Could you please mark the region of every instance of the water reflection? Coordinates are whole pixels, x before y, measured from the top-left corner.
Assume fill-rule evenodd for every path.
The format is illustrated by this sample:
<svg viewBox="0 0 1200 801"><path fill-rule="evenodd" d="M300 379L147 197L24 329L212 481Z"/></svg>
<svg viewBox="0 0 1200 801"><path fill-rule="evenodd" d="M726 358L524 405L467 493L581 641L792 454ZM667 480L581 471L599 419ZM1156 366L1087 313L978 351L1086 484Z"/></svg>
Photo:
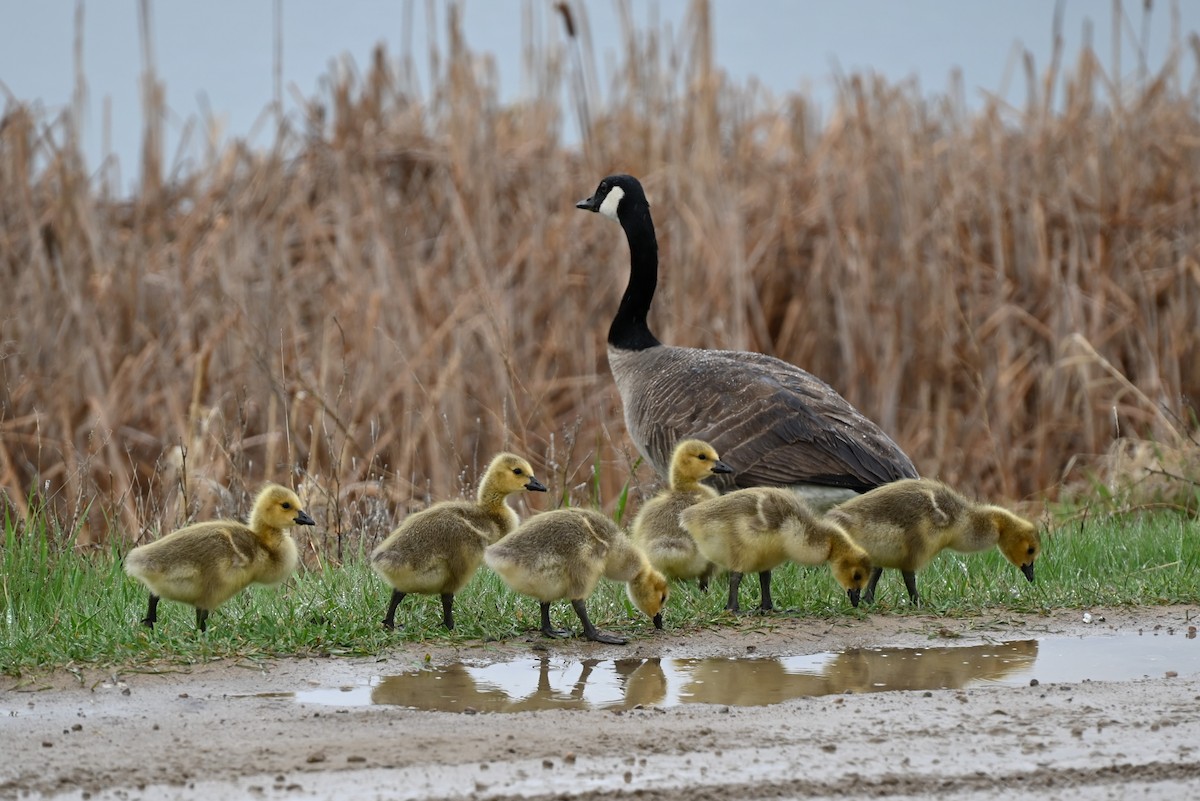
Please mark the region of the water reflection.
<svg viewBox="0 0 1200 801"><path fill-rule="evenodd" d="M1044 683L1092 680L1126 681L1144 677L1200 673L1200 643L1169 631L1160 634L1082 637L1051 637L982 645L915 648L872 648L777 658L635 658L579 661L557 656L532 657L497 663L463 662L375 678L362 684L297 692L294 697L299 702L345 706L376 704L397 705L421 710L510 712L551 709L629 709L640 705L666 707L688 703L746 706L773 704L795 698L850 692L952 689L988 684L1027 685L1032 677Z"/></svg>
<svg viewBox="0 0 1200 801"><path fill-rule="evenodd" d="M552 709L618 709L694 702L743 706L772 704L794 698L852 691L865 692L904 689L938 689L962 687L972 682L994 680L1031 666L1038 654L1036 639L1009 643L949 648L899 649L862 649L833 654L783 658L628 659L575 661L549 657L479 665L458 663L379 678L370 689L370 702L427 710L511 712Z"/></svg>

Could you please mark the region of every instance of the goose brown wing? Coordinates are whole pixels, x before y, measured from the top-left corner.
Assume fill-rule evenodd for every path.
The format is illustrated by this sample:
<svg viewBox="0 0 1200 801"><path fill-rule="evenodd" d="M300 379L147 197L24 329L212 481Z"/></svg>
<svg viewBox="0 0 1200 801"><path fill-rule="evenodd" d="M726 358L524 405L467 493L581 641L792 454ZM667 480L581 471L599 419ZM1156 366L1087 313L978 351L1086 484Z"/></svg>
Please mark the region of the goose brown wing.
<svg viewBox="0 0 1200 801"><path fill-rule="evenodd" d="M641 407L642 431L654 429L645 446L652 451L664 446L669 449L678 438L692 436L708 441L735 471L722 488L813 483L862 491L897 479L918 476L912 462L891 439L822 380L787 362L758 353L680 348L663 348Z"/></svg>

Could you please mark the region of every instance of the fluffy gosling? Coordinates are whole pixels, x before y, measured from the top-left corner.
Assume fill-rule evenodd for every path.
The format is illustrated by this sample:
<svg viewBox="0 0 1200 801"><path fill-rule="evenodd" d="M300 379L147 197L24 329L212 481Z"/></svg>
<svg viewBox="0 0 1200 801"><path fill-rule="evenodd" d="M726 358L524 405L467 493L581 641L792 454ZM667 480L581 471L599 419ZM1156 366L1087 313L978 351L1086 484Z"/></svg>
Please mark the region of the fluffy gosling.
<svg viewBox="0 0 1200 801"><path fill-rule="evenodd" d="M197 627L206 632L209 613L251 583L275 585L283 581L295 570L298 560L297 548L287 529L294 525L314 525L313 519L303 510L297 494L277 484L267 484L257 493L248 524L232 520L221 520L194 524L175 531L154 542L136 547L125 557L124 570L150 590L148 612L142 623L152 629L157 620L157 606L161 597L195 606Z"/></svg>
<svg viewBox="0 0 1200 801"><path fill-rule="evenodd" d="M1040 552L1040 536L1032 523L1000 507L973 503L943 483L930 479L905 479L881 486L831 509L825 517L844 527L869 554L873 567L864 595L866 602L872 603L879 578L886 567L900 570L912 605L919 603L915 572L925 567L942 549L949 548L962 552L979 552L997 544L1006 559L1019 568L1031 583L1034 579L1034 563Z"/></svg>
<svg viewBox="0 0 1200 801"><path fill-rule="evenodd" d="M627 640L598 630L589 619L585 605L601 576L626 584L627 594L637 608L652 619L656 628L662 629L662 611L668 596L667 581L610 518L601 513L586 509L566 508L542 513L534 516L484 552L484 560L514 591L539 599L541 631L547 637L569 637L571 632L552 628L549 615L551 602L568 598L583 626L583 634L587 639L608 644L625 644Z"/></svg>
<svg viewBox="0 0 1200 801"><path fill-rule="evenodd" d="M453 631L453 598L477 571L486 547L515 529L519 522L516 512L506 504L508 496L523 490L545 492L547 488L535 478L533 469L527 461L512 453L500 453L489 463L479 488L476 501L444 501L407 517L372 553L372 569L394 589L382 626L394 630L396 609L407 593L439 594L442 601L444 626Z"/></svg>
<svg viewBox="0 0 1200 801"><path fill-rule="evenodd" d="M670 466L668 487L644 505L632 523L632 539L646 554L651 564L669 579L685 579L698 578L700 589L706 591L715 565L698 550L695 540L680 524L679 515L685 509L698 502L717 497L718 491L700 482L716 474L731 474L733 469L721 461L712 446L702 440L690 439L679 442L673 453Z"/></svg>
<svg viewBox="0 0 1200 801"><path fill-rule="evenodd" d="M743 573L758 572L761 590L760 607L764 612L774 610L770 590L771 570L785 560L812 565L828 562L835 578L845 590L852 605L858 607L861 590L867 579L871 564L865 551L853 542L842 528L818 517L795 492L783 488L755 487L735 491L691 506L680 514L681 523L695 540L701 553L716 564L729 570L729 593L726 610L739 612L738 592Z"/></svg>

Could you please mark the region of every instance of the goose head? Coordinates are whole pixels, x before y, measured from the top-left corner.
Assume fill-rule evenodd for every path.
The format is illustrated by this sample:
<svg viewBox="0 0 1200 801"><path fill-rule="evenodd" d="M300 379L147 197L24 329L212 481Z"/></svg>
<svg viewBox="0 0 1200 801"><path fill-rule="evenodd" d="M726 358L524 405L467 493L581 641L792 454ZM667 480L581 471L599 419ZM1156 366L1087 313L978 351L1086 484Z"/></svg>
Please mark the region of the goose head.
<svg viewBox="0 0 1200 801"><path fill-rule="evenodd" d="M602 179L594 193L591 197L576 203L576 208L595 212L624 225L629 215L636 211L648 211L649 205L640 182L630 175L616 174Z"/></svg>
<svg viewBox="0 0 1200 801"><path fill-rule="evenodd" d="M1002 509L995 509L993 513L994 524L997 530L998 547L1007 560L1019 568L1028 581L1034 582L1034 563L1040 554L1041 546L1040 535L1035 525L1024 519Z"/></svg>

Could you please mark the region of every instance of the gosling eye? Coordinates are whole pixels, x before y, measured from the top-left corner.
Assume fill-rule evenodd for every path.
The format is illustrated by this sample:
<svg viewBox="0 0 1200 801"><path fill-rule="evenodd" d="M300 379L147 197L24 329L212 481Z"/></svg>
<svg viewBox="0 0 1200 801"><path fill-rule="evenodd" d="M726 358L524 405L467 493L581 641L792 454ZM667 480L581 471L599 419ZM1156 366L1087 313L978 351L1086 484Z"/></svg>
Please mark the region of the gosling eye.
<svg viewBox="0 0 1200 801"><path fill-rule="evenodd" d="M702 461L707 460L707 456L704 454L699 454L697 458Z"/></svg>
<svg viewBox="0 0 1200 801"><path fill-rule="evenodd" d="M292 506L290 502L285 501L281 504L282 508L286 510L291 510Z"/></svg>
<svg viewBox="0 0 1200 801"><path fill-rule="evenodd" d="M1035 548L1032 546L1030 546L1027 551L1027 555L1033 556L1035 552Z"/></svg>
<svg viewBox="0 0 1200 801"><path fill-rule="evenodd" d="M519 468L514 468L513 471L514 475L520 476L524 474L522 468L517 467Z"/></svg>

